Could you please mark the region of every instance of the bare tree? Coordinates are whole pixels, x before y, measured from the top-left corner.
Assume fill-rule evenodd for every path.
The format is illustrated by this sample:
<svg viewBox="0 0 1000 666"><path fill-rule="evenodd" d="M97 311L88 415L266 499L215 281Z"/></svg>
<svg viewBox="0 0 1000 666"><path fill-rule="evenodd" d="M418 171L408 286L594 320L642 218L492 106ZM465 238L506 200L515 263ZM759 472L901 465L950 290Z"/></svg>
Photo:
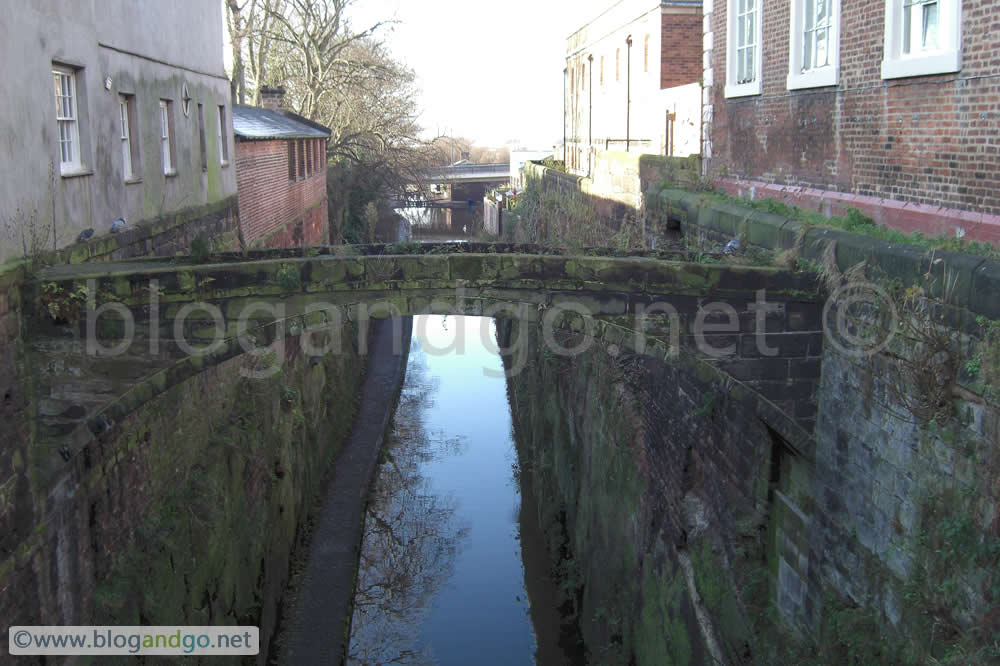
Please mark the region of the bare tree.
<svg viewBox="0 0 1000 666"><path fill-rule="evenodd" d="M415 189L425 190L421 184L424 168L439 161L443 153L437 142L421 141L414 72L393 58L382 40L389 21L380 21L356 30L347 15L355 0L226 0L227 23L233 41L233 101L258 103L261 85L282 86L286 89L286 106L296 113L330 128L332 135L328 145L328 193L330 197L331 241L336 242L348 236L357 243L364 239L367 203Z"/></svg>

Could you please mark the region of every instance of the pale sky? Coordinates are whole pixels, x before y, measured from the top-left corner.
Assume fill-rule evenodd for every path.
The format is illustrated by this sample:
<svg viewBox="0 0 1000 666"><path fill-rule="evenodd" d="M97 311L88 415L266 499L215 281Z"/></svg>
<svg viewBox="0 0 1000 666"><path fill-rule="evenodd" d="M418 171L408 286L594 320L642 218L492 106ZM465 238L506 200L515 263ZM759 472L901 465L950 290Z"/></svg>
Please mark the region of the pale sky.
<svg viewBox="0 0 1000 666"><path fill-rule="evenodd" d="M401 22L383 33L395 57L414 70L420 90L421 124L428 133L469 137L482 146L499 146L509 139L517 139L523 147L545 149L562 140L562 90L567 36L617 2L613 0L508 0L503 3L488 3L481 0L357 0L351 11L355 30L376 20L395 18Z"/></svg>

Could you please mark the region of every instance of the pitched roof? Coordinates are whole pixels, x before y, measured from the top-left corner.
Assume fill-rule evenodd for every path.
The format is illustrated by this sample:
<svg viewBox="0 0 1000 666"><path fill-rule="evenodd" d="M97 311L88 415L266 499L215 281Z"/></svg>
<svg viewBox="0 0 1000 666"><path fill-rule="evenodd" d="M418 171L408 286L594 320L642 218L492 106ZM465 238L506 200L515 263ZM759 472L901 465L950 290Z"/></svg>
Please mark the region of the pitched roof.
<svg viewBox="0 0 1000 666"><path fill-rule="evenodd" d="M258 107L234 104L232 108L233 127L236 138L246 140L330 138L331 129L288 111L274 111Z"/></svg>

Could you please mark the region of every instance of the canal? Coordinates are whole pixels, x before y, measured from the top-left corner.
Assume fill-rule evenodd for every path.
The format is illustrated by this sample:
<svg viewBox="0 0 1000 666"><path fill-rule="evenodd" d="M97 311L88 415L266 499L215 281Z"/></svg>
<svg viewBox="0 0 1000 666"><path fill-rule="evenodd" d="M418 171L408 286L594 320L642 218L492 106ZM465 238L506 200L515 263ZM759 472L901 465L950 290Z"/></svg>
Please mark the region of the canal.
<svg viewBox="0 0 1000 666"><path fill-rule="evenodd" d="M397 213L408 223L412 240L433 242L474 240L483 230L483 205L480 200L478 204L456 208L408 208L396 209Z"/></svg>
<svg viewBox="0 0 1000 666"><path fill-rule="evenodd" d="M347 661L351 664L558 664L575 662L559 646L560 620L554 601L557 597L549 572L533 505L522 506L522 488L501 359L492 319L433 315L414 318L413 337L404 383L366 513Z"/></svg>

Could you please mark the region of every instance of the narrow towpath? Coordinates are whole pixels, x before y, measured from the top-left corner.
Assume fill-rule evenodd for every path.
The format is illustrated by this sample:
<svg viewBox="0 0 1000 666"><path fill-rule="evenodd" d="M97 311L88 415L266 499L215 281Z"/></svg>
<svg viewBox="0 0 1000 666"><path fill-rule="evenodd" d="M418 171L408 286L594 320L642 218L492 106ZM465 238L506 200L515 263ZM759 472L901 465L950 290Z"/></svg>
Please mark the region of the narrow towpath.
<svg viewBox="0 0 1000 666"><path fill-rule="evenodd" d="M351 436L338 458L313 535L306 569L298 586L299 594L287 628L282 663L306 666L314 664L326 666L340 664L345 652L350 605L354 594L355 574L363 526L363 511L396 396L401 384L405 367L405 354L409 346L412 318L401 320L401 344L397 344L400 354L394 353L394 325L390 319L374 321L366 376L361 391L361 401Z"/></svg>

